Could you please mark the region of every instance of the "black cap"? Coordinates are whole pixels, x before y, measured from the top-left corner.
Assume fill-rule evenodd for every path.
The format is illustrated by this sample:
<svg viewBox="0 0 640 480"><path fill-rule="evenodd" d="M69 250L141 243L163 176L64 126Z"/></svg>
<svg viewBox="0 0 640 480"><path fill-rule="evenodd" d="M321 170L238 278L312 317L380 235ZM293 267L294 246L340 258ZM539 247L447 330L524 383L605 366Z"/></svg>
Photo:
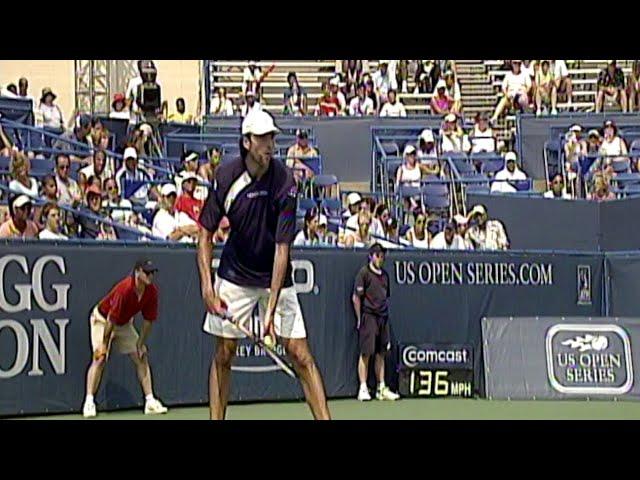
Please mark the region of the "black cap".
<svg viewBox="0 0 640 480"><path fill-rule="evenodd" d="M381 253L386 254L386 249L379 243L374 243L369 249L369 253L370 255L377 254Z"/></svg>
<svg viewBox="0 0 640 480"><path fill-rule="evenodd" d="M159 270L155 266L150 260L146 259L142 259L137 261L134 267L134 270L142 269L145 273L157 272Z"/></svg>

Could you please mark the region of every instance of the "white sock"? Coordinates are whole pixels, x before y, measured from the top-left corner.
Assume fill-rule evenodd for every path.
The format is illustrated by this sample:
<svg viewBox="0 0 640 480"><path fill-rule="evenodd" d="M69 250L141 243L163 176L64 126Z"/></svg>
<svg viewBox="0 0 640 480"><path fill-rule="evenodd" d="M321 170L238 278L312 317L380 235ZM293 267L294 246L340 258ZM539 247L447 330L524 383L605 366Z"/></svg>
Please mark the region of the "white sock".
<svg viewBox="0 0 640 480"><path fill-rule="evenodd" d="M94 401L94 396L89 394L87 395L86 396L85 403L93 403Z"/></svg>
<svg viewBox="0 0 640 480"><path fill-rule="evenodd" d="M360 389L363 390L369 389L368 388L366 383L361 383L360 385Z"/></svg>
<svg viewBox="0 0 640 480"><path fill-rule="evenodd" d="M154 398L153 394L148 394L150 395L146 395L145 399L146 401L150 401L154 399Z"/></svg>
<svg viewBox="0 0 640 480"><path fill-rule="evenodd" d="M380 390L384 389L385 386L385 382L383 381L379 383L378 388Z"/></svg>

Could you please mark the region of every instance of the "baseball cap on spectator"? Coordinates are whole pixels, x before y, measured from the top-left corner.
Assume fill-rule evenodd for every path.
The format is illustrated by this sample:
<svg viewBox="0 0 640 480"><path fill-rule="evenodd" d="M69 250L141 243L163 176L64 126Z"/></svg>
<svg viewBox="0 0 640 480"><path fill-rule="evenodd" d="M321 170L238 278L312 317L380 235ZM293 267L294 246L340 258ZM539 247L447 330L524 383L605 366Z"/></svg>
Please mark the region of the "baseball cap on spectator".
<svg viewBox="0 0 640 480"><path fill-rule="evenodd" d="M166 183L168 184L163 185L160 192L162 196L168 196L172 194L176 194L177 196L177 191L175 185L171 183Z"/></svg>
<svg viewBox="0 0 640 480"><path fill-rule="evenodd" d="M125 149L123 157L125 160L129 158L137 159L138 157L136 149L132 147L129 147Z"/></svg>
<svg viewBox="0 0 640 480"><path fill-rule="evenodd" d="M600 133L597 129L593 129L588 132L588 137L595 137L599 138L600 137Z"/></svg>
<svg viewBox="0 0 640 480"><path fill-rule="evenodd" d="M329 83L331 85L339 86L340 82L340 78L337 76L336 76L330 79Z"/></svg>
<svg viewBox="0 0 640 480"><path fill-rule="evenodd" d="M119 102L124 103L126 98L124 94L122 93L117 93L113 95L112 108L115 108L115 104Z"/></svg>
<svg viewBox="0 0 640 480"><path fill-rule="evenodd" d="M150 124L146 123L144 123L140 125L139 128L142 132L148 136L151 136L153 133L153 128Z"/></svg>
<svg viewBox="0 0 640 480"><path fill-rule="evenodd" d="M386 249L379 243L374 243L369 249L369 253L370 255L377 254L381 253L386 254Z"/></svg>
<svg viewBox="0 0 640 480"><path fill-rule="evenodd" d="M444 117L444 121L447 122L456 122L457 120L456 114L450 113Z"/></svg>
<svg viewBox="0 0 640 480"><path fill-rule="evenodd" d="M46 87L42 89L41 102L45 102L44 101L47 95L51 95L52 96L52 100L54 100L58 97L51 91L53 90L49 87Z"/></svg>
<svg viewBox="0 0 640 480"><path fill-rule="evenodd" d="M516 162L517 160L517 156L515 152L511 151L505 154L505 162L507 162L511 161Z"/></svg>
<svg viewBox="0 0 640 480"><path fill-rule="evenodd" d="M443 79L439 79L436 85L436 90L438 90L442 88L446 89L447 87L446 83Z"/></svg>
<svg viewBox="0 0 640 480"><path fill-rule="evenodd" d="M430 129L425 129L421 132L420 136L420 140L421 139L426 143L434 143L434 138L433 131Z"/></svg>
<svg viewBox="0 0 640 480"><path fill-rule="evenodd" d="M347 205L350 206L360 203L362 200L361 196L357 193L355 192L351 192L347 197Z"/></svg>
<svg viewBox="0 0 640 480"><path fill-rule="evenodd" d="M255 97L256 94L255 93L252 89L249 89L245 94L246 97L252 96L250 97Z"/></svg>
<svg viewBox="0 0 640 480"><path fill-rule="evenodd" d="M189 154L185 155L183 162L195 161L198 160L200 155L196 152L190 152Z"/></svg>
<svg viewBox="0 0 640 480"><path fill-rule="evenodd" d="M31 199L28 196L24 195L19 195L13 202L13 207L16 208L21 208L28 204L32 203Z"/></svg>
<svg viewBox="0 0 640 480"><path fill-rule="evenodd" d="M90 127L91 125L91 121L92 119L90 115L86 114L80 114L76 119L76 127L85 129Z"/></svg>
<svg viewBox="0 0 640 480"><path fill-rule="evenodd" d="M328 220L326 216L322 214L320 214L318 221L318 225L321 226L327 226L328 224Z"/></svg>
<svg viewBox="0 0 640 480"><path fill-rule="evenodd" d="M569 130L572 132L582 132L582 127L579 125L575 124L571 126Z"/></svg>
<svg viewBox="0 0 640 480"><path fill-rule="evenodd" d="M403 156L414 154L416 152L416 148L412 145L411 144L407 144L404 149Z"/></svg>
<svg viewBox="0 0 640 480"><path fill-rule="evenodd" d="M96 185L91 185L86 191L86 195L88 199L89 195L95 195L102 196L102 192L100 188Z"/></svg>
<svg viewBox="0 0 640 480"><path fill-rule="evenodd" d="M195 173L191 172L183 172L181 176L181 183L183 183L189 180L197 180L197 176Z"/></svg>
<svg viewBox="0 0 640 480"><path fill-rule="evenodd" d="M246 135L251 134L259 136L271 133L276 134L281 132L275 125L273 117L268 113L264 111L256 111L254 110L246 116L242 123L242 135Z"/></svg>
<svg viewBox="0 0 640 480"><path fill-rule="evenodd" d="M608 120L606 121L605 121L603 126L604 128L611 127L616 128L616 125L614 121L612 120Z"/></svg>
<svg viewBox="0 0 640 480"><path fill-rule="evenodd" d="M157 272L158 268L149 260L145 259L141 260L139 260L135 263L134 268L134 270L142 269L145 273Z"/></svg>
<svg viewBox="0 0 640 480"><path fill-rule="evenodd" d="M299 138L308 138L308 133L306 129L297 129L296 132L296 137Z"/></svg>
<svg viewBox="0 0 640 480"><path fill-rule="evenodd" d="M464 225L468 223L468 222L467 218L460 214L456 214L453 218L453 219L457 225Z"/></svg>
<svg viewBox="0 0 640 480"><path fill-rule="evenodd" d="M487 213L486 208L482 205L475 205L469 213L469 216L472 216L478 214L482 215L486 215Z"/></svg>
<svg viewBox="0 0 640 480"><path fill-rule="evenodd" d="M451 70L447 70L443 75L444 78L449 77L454 77L455 75L453 71Z"/></svg>

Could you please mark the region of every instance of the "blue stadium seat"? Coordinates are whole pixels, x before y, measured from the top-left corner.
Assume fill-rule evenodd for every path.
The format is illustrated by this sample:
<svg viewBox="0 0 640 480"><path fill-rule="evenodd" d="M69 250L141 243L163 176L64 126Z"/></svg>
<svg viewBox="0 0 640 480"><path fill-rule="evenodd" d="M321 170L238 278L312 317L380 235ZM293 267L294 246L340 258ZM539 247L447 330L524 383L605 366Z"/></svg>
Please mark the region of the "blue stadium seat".
<svg viewBox="0 0 640 480"><path fill-rule="evenodd" d="M446 196L450 193L447 185L440 183L426 183L422 188L422 194L430 196Z"/></svg>
<svg viewBox="0 0 640 480"><path fill-rule="evenodd" d="M50 158L34 158L30 160L31 172L34 175L44 175L52 173L55 165L55 161Z"/></svg>
<svg viewBox="0 0 640 480"><path fill-rule="evenodd" d="M313 199L307 198L300 198L298 202L298 208L303 211L305 212L310 209L318 206L317 202Z"/></svg>
<svg viewBox="0 0 640 480"><path fill-rule="evenodd" d="M385 142L381 144L383 151L386 155L400 156L400 150L397 143L395 142Z"/></svg>
<svg viewBox="0 0 640 480"><path fill-rule="evenodd" d="M612 167L614 171L616 174L621 173L630 173L630 160L627 158L625 158L621 160L616 160L612 161Z"/></svg>
<svg viewBox="0 0 640 480"><path fill-rule="evenodd" d="M436 210L445 210L449 208L449 199L448 195L444 196L440 195L424 195L423 199L425 206L429 211Z"/></svg>
<svg viewBox="0 0 640 480"><path fill-rule="evenodd" d="M486 185L478 184L469 184L466 188L466 193L469 194L489 194L490 192L490 187Z"/></svg>
<svg viewBox="0 0 640 480"><path fill-rule="evenodd" d="M10 157L0 156L0 174L5 174L9 173L10 165L11 160Z"/></svg>
<svg viewBox="0 0 640 480"><path fill-rule="evenodd" d="M623 188L629 185L640 184L640 173L621 173L616 175L613 179L617 183L619 187Z"/></svg>
<svg viewBox="0 0 640 480"><path fill-rule="evenodd" d="M340 199L328 198L321 201L321 208L329 213L329 216L333 216L340 217L342 210L342 203Z"/></svg>

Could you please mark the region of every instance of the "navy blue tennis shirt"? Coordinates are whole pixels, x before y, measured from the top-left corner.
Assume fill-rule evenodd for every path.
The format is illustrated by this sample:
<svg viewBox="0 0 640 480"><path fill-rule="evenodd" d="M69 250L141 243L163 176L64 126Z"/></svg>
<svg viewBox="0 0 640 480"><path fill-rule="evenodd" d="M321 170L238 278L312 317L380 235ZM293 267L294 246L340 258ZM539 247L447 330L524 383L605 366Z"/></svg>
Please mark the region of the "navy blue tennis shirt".
<svg viewBox="0 0 640 480"><path fill-rule="evenodd" d="M223 250L217 275L237 285L252 287L270 288L276 243L292 244L295 236L297 201L297 187L292 174L280 160L271 159L269 167L265 174L259 179L252 178L248 171L244 159L239 158L219 166L216 170L215 180L199 219L201 225L210 232L215 232L223 216L227 216L231 227L229 236ZM289 261L283 287L292 287L292 267Z"/></svg>

